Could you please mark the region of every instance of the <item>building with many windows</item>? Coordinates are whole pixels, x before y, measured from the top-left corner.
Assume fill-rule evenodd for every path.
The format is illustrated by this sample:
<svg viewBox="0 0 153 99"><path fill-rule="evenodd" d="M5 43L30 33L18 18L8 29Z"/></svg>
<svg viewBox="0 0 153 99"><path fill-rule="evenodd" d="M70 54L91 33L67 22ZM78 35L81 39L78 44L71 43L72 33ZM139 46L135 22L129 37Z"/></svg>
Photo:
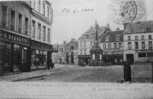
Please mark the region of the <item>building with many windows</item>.
<svg viewBox="0 0 153 99"><path fill-rule="evenodd" d="M5 72L10 71L30 71L32 63L33 64L42 65L46 65L45 63L47 59L51 57L52 46L51 45L51 30L53 11L51 5L48 1L44 0L42 1L38 0L36 1L31 0L27 1L1 1L0 4L0 69ZM41 2L41 6L38 6L38 2ZM40 10L42 11L36 10L38 8L42 9ZM34 3L37 7L33 7ZM44 60L40 62L39 60Z"/></svg>
<svg viewBox="0 0 153 99"><path fill-rule="evenodd" d="M130 63L141 62L148 62L153 60L153 21L141 21L143 22L138 22L125 24L124 39L124 60L127 61L132 62Z"/></svg>
<svg viewBox="0 0 153 99"><path fill-rule="evenodd" d="M31 21L30 23L31 17L31 8L30 3L29 3L22 1L1 1L0 4L0 64L1 70L2 68L4 72L13 71L17 71L22 69L22 65L24 65L24 64L28 67L25 69L30 69L30 35L31 31L30 27Z"/></svg>
<svg viewBox="0 0 153 99"><path fill-rule="evenodd" d="M52 27L51 29L53 14L53 10L51 5L49 1L45 0L31 0L31 9L32 7L31 16L31 42L32 58L32 67L45 66L45 68L47 64L47 60L50 59L51 55L52 46L51 48L50 44L51 46L51 33Z"/></svg>
<svg viewBox="0 0 153 99"><path fill-rule="evenodd" d="M100 39L100 46L103 51L103 60L104 64L121 64L123 61L123 32L125 31L121 30L117 30L115 31L109 31L102 35Z"/></svg>

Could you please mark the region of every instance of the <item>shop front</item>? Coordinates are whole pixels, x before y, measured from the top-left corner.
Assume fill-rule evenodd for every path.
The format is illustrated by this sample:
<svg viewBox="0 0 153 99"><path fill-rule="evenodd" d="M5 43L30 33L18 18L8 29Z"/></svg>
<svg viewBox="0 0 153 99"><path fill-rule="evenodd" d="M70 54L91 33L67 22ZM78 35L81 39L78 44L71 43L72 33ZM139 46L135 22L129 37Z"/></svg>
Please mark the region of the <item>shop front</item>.
<svg viewBox="0 0 153 99"><path fill-rule="evenodd" d="M30 71L30 40L29 38L18 35L17 34L2 30L0 30L0 53L1 57L0 58L1 63L0 65L1 71L5 72L22 71Z"/></svg>
<svg viewBox="0 0 153 99"><path fill-rule="evenodd" d="M78 58L78 64L81 65L89 65L90 59L90 55L79 55Z"/></svg>
<svg viewBox="0 0 153 99"><path fill-rule="evenodd" d="M31 60L31 69L38 69L47 68L47 61L51 59L52 47L51 45L36 41L32 40L31 43L31 52L32 50L31 55L32 59Z"/></svg>

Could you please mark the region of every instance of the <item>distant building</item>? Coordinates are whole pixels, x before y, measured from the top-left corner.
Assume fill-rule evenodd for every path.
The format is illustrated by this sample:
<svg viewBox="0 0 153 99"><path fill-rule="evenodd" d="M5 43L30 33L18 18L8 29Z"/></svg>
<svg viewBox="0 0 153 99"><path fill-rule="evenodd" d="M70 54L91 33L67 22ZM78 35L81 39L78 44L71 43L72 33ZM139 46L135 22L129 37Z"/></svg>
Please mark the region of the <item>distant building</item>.
<svg viewBox="0 0 153 99"><path fill-rule="evenodd" d="M103 60L104 64L121 64L123 61L123 32L125 31L121 30L118 30L114 31L109 31L102 35L101 34L100 43L101 48L103 51Z"/></svg>
<svg viewBox="0 0 153 99"><path fill-rule="evenodd" d="M84 33L79 39L78 44L78 55L79 63L83 63L82 62L86 64L89 64L90 58L90 50L94 44L95 40L96 32L95 34L96 31L94 27L92 27ZM110 30L109 27L99 27L98 32L99 37L105 32L108 30Z"/></svg>
<svg viewBox="0 0 153 99"><path fill-rule="evenodd" d="M139 62L146 62L153 61L153 21L141 21L143 22L138 22L125 24L124 28L125 27L124 35L123 39L124 37L124 61L128 61L132 63Z"/></svg>
<svg viewBox="0 0 153 99"><path fill-rule="evenodd" d="M53 52L52 57L53 62L59 64L66 64L66 42L62 43L64 44L57 44L53 46L57 51L58 52Z"/></svg>
<svg viewBox="0 0 153 99"><path fill-rule="evenodd" d="M69 64L78 64L78 41L74 39L71 40L71 41L66 44L66 63Z"/></svg>
<svg viewBox="0 0 153 99"><path fill-rule="evenodd" d="M53 53L52 56L53 62L60 64L78 64L78 41L74 39L70 40L72 41L66 43L65 41L63 44L55 45L58 50L58 52L57 53Z"/></svg>
<svg viewBox="0 0 153 99"><path fill-rule="evenodd" d="M30 60L30 27L31 21L30 23L31 17L31 8L29 3L22 1L0 1L0 68L2 68L3 72L10 72L17 71L19 70L21 65L24 64L26 65L26 69L30 70L30 65L31 67Z"/></svg>

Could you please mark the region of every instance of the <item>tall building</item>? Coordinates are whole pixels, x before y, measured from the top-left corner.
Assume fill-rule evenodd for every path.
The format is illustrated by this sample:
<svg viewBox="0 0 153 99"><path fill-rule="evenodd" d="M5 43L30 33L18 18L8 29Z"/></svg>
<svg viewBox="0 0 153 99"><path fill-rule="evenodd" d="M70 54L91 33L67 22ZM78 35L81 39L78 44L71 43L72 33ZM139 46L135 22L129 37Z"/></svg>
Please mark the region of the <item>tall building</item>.
<svg viewBox="0 0 153 99"><path fill-rule="evenodd" d="M28 70L30 67L30 37L31 31L30 27L31 21L30 23L31 17L31 8L29 4L24 2L25 1L1 1L0 4L0 68L4 70L2 71L14 71L22 68L22 66L24 63L27 67Z"/></svg>
<svg viewBox="0 0 153 99"><path fill-rule="evenodd" d="M52 10L51 4L47 1L46 0L42 1L32 1L28 0L30 1L1 1L0 4L0 67L2 71L30 71L34 59L38 61L38 59L41 58L41 60L45 60L47 58L49 59L51 56L51 52L52 48L51 43L51 33L52 15L53 11ZM43 10L44 14L41 13L35 10L38 7L39 7ZM40 2L45 5L43 5L43 7L38 6L37 3ZM34 8L32 4L36 4L37 6L36 8ZM37 53L37 57L40 56L36 59L37 58L33 55L36 55ZM38 37L40 33L40 38L35 38ZM45 63L43 64L38 64L40 65L44 65Z"/></svg>
<svg viewBox="0 0 153 99"><path fill-rule="evenodd" d="M32 53L31 51L32 57L32 67L45 66L47 65L47 60L51 58L51 52L52 48L51 43L51 36L52 36L51 32L52 28L51 28L53 16L53 10L51 5L49 1L45 0L31 0L31 9L32 7L31 16L31 47Z"/></svg>
<svg viewBox="0 0 153 99"><path fill-rule="evenodd" d="M125 24L124 38L123 36L124 42L124 61L128 61L132 63L141 62L148 62L153 60L153 21L143 21L139 22Z"/></svg>
<svg viewBox="0 0 153 99"><path fill-rule="evenodd" d="M78 41L74 39L70 39L72 40L66 44L66 54L65 52L66 58L65 56L66 59L66 63L69 64L78 64Z"/></svg>

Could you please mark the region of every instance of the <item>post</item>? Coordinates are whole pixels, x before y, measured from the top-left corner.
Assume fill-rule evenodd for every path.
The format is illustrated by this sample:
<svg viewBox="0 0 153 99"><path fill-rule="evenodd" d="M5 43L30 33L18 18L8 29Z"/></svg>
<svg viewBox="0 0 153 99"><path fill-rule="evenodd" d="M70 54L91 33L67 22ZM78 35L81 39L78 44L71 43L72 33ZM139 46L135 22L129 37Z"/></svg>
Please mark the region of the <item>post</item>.
<svg viewBox="0 0 153 99"><path fill-rule="evenodd" d="M130 63L126 62L124 64L124 81L127 82L131 82L131 68Z"/></svg>
<svg viewBox="0 0 153 99"><path fill-rule="evenodd" d="M27 62L28 63L24 64L26 70L23 71L30 72L31 71L31 67L32 63L31 64L32 51L31 47L28 47L27 52Z"/></svg>
<svg viewBox="0 0 153 99"><path fill-rule="evenodd" d="M4 57L3 52L3 48L4 44L0 42L0 76L3 75L3 55Z"/></svg>
<svg viewBox="0 0 153 99"><path fill-rule="evenodd" d="M153 61L152 63L152 84L153 82Z"/></svg>
<svg viewBox="0 0 153 99"><path fill-rule="evenodd" d="M13 72L14 72L14 44L11 44L11 64L10 71Z"/></svg>

